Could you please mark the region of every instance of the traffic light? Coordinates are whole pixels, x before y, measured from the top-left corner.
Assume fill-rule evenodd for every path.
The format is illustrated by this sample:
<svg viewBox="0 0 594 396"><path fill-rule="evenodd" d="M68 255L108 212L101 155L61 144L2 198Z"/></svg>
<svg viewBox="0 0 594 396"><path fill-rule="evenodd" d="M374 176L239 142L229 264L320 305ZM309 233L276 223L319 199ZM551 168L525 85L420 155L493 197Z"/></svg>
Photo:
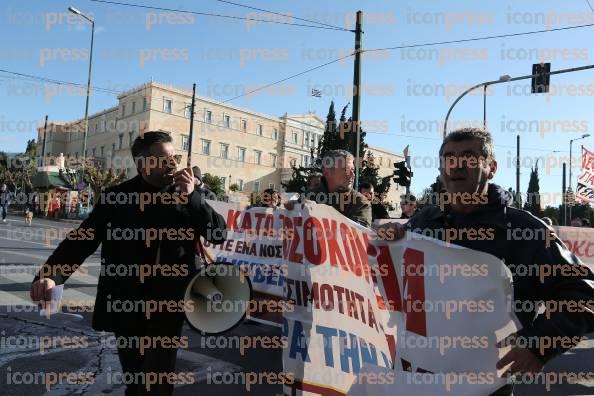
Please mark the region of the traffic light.
<svg viewBox="0 0 594 396"><path fill-rule="evenodd" d="M411 170L406 161L402 161L400 162L395 162L394 165L395 168L393 181L401 186L408 187L410 186L413 174Z"/></svg>
<svg viewBox="0 0 594 396"><path fill-rule="evenodd" d="M537 75L536 77L532 77L532 88L531 93L549 93L550 75L551 63L541 63L539 64L533 64L532 69L532 75Z"/></svg>

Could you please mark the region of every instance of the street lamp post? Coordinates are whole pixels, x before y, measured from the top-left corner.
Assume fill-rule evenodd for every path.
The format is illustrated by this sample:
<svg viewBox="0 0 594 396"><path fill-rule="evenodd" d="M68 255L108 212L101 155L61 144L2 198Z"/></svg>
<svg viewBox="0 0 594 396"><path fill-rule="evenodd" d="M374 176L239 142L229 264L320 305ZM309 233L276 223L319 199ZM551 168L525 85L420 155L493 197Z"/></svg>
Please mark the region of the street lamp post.
<svg viewBox="0 0 594 396"><path fill-rule="evenodd" d="M570 140L570 145L569 174L569 191L573 192L572 185L572 145L573 141L584 139L590 136L590 134L583 134L581 137L573 139ZM572 206L569 206L569 216L570 222L572 217L571 210L572 212Z"/></svg>
<svg viewBox="0 0 594 396"><path fill-rule="evenodd" d="M95 23L93 19L82 13L77 9L71 6L67 9L71 12L85 19L91 23L91 38L90 51L88 72L88 76L86 98L85 110L84 123L85 123L84 130L83 143L82 154L83 162L82 160L81 179L81 184L84 179L84 173L86 162L86 158L88 130L88 112L89 108L90 88L91 81L92 61L94 38L94 29Z"/></svg>

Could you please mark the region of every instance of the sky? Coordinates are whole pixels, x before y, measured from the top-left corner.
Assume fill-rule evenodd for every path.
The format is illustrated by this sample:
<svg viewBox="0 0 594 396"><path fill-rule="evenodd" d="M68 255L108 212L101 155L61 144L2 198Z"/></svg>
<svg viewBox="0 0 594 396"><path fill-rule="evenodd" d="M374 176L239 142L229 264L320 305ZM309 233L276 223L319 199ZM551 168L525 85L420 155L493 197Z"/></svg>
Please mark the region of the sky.
<svg viewBox="0 0 594 396"><path fill-rule="evenodd" d="M242 1L246 5L287 15L279 16L214 0L129 0L123 2L241 17L249 20L186 14L124 6L88 0L2 0L0 7L0 69L86 85L90 24L66 10L72 5L96 20L92 85L119 92L151 80L187 87L197 82L199 94L272 115L297 114L314 111L324 119L331 99L339 110L352 99L353 57L349 57L258 92L234 99L238 95L315 67L353 52L354 34L348 31L289 25L313 23L296 19L303 18L353 30L356 10L363 10L363 48L367 50L550 29L594 23L594 14L585 0L555 1L364 1ZM522 36L364 53L362 64L361 118L369 144L399 153L409 145L414 175L411 190L418 193L435 181L443 120L454 99L472 85L502 77L530 75L533 63L550 62L552 71L592 64L594 26ZM569 159L569 142L594 129L594 70L551 76L550 94L530 95L530 80L494 85L487 92L487 122L495 142L498 168L494 183L515 188L516 135L521 135L521 191L526 191L531 167L539 160L540 187L548 204L560 204L561 163ZM36 138L36 128L48 113L50 120L71 120L84 117L84 91L64 86L60 88L0 71L0 151L23 152L28 139ZM464 97L453 110L448 130L470 125L482 127L483 101L481 89ZM97 92L90 98L90 114L117 104L115 93ZM594 136L573 143L573 186L579 174L580 145L594 149ZM322 98L310 96L312 88L322 91ZM284 22L266 23L257 20Z"/></svg>

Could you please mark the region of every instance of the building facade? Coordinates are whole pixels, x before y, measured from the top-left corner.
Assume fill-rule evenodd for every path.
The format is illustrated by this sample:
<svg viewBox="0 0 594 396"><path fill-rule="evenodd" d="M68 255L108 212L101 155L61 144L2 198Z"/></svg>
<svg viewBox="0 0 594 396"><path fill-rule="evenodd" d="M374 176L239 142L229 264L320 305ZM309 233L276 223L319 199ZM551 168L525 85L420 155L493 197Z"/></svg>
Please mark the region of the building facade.
<svg viewBox="0 0 594 396"><path fill-rule="evenodd" d="M270 188L281 190L281 184L292 176L291 164L308 166L313 160L310 149L315 149L324 132L324 121L315 114L272 116L218 101L206 97L196 96L192 145L192 166L198 165L202 171L222 178L227 191L233 185L246 194ZM176 151L182 156L182 164L186 164L189 142L191 90L155 82L151 82L118 95L118 105L89 116L89 129L87 138L86 163L125 172L129 178L136 175L136 168L129 149L138 135L148 131L162 130L171 134ZM79 164L83 157L84 120L79 120L72 122L53 122L49 124L45 146L46 164L51 164L62 152L66 159L66 166ZM401 155L370 147L377 157L381 152L380 174L384 175L393 172L392 163L403 159ZM38 153L42 153L44 127L38 130ZM388 201L398 202L399 192L392 188Z"/></svg>

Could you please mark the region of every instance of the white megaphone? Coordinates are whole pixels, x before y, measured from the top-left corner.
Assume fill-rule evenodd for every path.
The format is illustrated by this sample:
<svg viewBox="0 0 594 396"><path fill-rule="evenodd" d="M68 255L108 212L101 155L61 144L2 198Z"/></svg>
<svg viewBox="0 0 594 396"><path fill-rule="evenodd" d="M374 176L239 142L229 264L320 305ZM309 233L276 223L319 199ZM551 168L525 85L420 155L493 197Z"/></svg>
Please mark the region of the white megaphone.
<svg viewBox="0 0 594 396"><path fill-rule="evenodd" d="M249 302L252 296L252 287L249 277L237 266L227 263L218 262L206 265L199 264L197 274L191 278L186 288L184 297L187 308L185 313L187 322L195 330L205 334L217 334L225 332L239 325L245 318Z"/></svg>

